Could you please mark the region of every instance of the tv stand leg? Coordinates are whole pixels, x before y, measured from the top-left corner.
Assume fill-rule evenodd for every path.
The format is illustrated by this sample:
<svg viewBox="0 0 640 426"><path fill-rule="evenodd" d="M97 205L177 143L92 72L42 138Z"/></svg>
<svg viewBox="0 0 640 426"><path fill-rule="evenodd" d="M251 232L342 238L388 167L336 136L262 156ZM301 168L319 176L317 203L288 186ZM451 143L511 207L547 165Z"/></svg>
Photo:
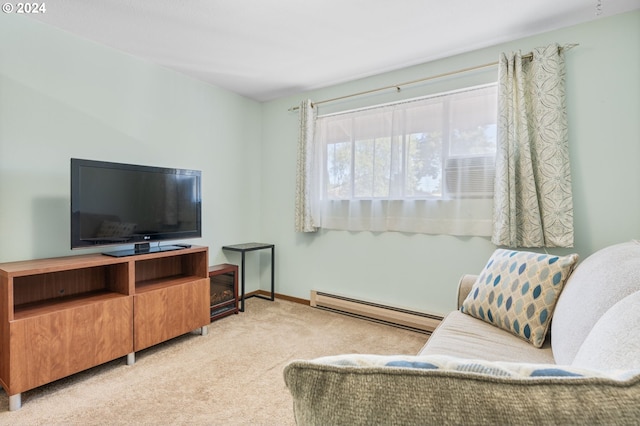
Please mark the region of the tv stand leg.
<svg viewBox="0 0 640 426"><path fill-rule="evenodd" d="M130 352L132 353L127 354L127 359L126 364L130 366L135 364L135 352Z"/></svg>
<svg viewBox="0 0 640 426"><path fill-rule="evenodd" d="M17 393L19 394L11 395L9 397L9 411L15 411L20 409L21 407L21 393Z"/></svg>
<svg viewBox="0 0 640 426"><path fill-rule="evenodd" d="M208 333L208 328L207 326L203 326L202 328L201 326L201 334L202 336L206 336Z"/></svg>

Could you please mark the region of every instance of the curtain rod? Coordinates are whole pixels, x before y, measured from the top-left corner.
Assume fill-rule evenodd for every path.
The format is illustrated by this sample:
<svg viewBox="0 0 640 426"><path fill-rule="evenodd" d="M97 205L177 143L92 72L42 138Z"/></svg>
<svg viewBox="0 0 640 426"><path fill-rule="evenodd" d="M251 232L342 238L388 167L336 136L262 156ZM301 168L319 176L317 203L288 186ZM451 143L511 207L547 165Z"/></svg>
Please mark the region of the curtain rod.
<svg viewBox="0 0 640 426"><path fill-rule="evenodd" d="M311 103L314 106L344 99L382 91L391 89L395 89L398 93L400 91L402 86L410 85L431 80L481 69L499 65L497 61L488 63L465 68L449 72L439 74L423 78L392 85L351 94ZM569 44L564 46L559 47L559 50L569 50L574 47L578 46L578 44ZM529 59L533 59L533 53L531 52L521 56L524 58ZM298 110L300 106L293 106L288 109L290 112Z"/></svg>

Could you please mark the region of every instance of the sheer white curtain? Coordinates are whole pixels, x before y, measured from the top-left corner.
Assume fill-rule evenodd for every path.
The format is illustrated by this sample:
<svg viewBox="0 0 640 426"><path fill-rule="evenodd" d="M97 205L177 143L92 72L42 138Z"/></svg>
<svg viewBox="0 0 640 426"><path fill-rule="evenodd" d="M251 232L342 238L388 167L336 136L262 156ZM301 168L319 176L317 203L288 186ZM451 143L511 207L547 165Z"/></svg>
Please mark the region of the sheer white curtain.
<svg viewBox="0 0 640 426"><path fill-rule="evenodd" d="M312 207L317 227L356 231L394 231L438 234L490 236L492 229L492 199L495 155L496 85L491 85L425 98L318 117L315 129L313 159L304 163L314 167L310 192L319 203Z"/></svg>
<svg viewBox="0 0 640 426"><path fill-rule="evenodd" d="M565 95L565 67L563 50L556 43L548 46L533 50L531 59L525 58L519 53L502 54L499 61L498 140L496 163L496 175L493 244L514 247L573 247L573 208L568 143L568 132Z"/></svg>

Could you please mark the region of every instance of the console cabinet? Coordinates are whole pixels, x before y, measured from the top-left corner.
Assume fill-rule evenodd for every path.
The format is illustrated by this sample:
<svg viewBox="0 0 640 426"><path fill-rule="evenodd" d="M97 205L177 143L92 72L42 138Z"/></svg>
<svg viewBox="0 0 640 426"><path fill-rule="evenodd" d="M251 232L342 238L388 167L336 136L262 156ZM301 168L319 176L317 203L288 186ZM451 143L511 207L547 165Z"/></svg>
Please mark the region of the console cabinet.
<svg viewBox="0 0 640 426"><path fill-rule="evenodd" d="M135 352L198 328L205 332L209 319L209 304L208 251L206 247L193 247L180 250L145 254L122 258L115 258L98 254L75 256L0 264L0 383L9 396L9 409L14 410L21 407L20 393L126 355L131 363Z"/></svg>

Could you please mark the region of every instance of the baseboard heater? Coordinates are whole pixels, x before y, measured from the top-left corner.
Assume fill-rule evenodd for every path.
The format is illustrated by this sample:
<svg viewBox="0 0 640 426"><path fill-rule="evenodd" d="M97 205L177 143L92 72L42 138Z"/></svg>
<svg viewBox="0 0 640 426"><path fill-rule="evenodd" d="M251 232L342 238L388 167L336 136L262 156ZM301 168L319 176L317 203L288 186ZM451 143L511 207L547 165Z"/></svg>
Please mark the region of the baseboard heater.
<svg viewBox="0 0 640 426"><path fill-rule="evenodd" d="M380 304L312 290L310 300L310 305L317 308L348 315L381 323L419 332L429 334L435 329L442 319L440 316L393 307Z"/></svg>

